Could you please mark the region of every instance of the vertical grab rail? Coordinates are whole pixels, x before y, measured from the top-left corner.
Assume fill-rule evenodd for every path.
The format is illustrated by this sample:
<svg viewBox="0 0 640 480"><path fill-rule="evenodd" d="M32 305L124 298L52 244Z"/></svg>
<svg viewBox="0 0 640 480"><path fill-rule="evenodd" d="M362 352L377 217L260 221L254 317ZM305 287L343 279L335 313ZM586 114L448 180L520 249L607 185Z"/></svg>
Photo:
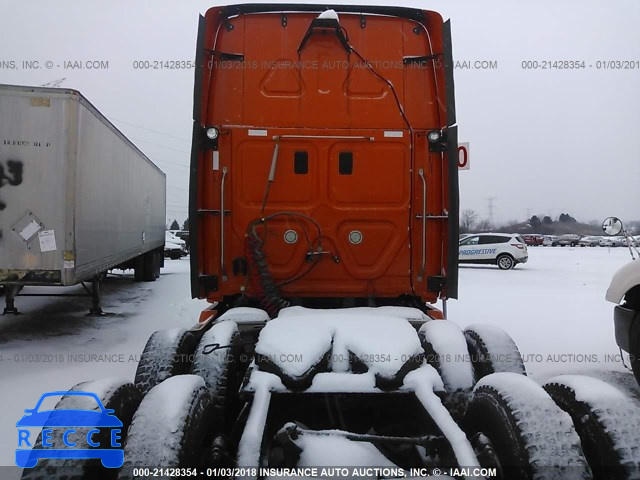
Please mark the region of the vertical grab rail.
<svg viewBox="0 0 640 480"><path fill-rule="evenodd" d="M227 168L226 166L222 168L221 190L220 213L220 265L222 280L226 282L227 277L224 264L224 219L225 215L224 202L224 192L225 180L227 173Z"/></svg>
<svg viewBox="0 0 640 480"><path fill-rule="evenodd" d="M426 181L424 175L424 169L420 167L419 171L419 175L421 179L423 188L422 203L422 255L421 266L418 277L418 281L422 281L423 276L425 271L426 255L426 221L427 217L426 208Z"/></svg>

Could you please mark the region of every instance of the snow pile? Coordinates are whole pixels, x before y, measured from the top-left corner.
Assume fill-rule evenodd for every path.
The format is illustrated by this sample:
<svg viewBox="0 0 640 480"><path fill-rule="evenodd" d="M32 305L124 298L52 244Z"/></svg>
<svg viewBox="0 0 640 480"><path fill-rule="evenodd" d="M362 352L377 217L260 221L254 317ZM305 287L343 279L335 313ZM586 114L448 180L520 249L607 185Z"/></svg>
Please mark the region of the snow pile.
<svg viewBox="0 0 640 480"><path fill-rule="evenodd" d="M225 321L230 320L239 323L252 323L267 322L270 318L268 314L264 310L250 307L236 307L238 308L233 308L227 311L218 318L217 321Z"/></svg>
<svg viewBox="0 0 640 480"><path fill-rule="evenodd" d="M277 317L309 315L344 314L355 315L359 314L369 316L383 316L400 318L411 321L425 321L432 320L426 314L417 308L409 307L384 306L378 307L357 307L333 309L315 309L297 306L282 309L279 313Z"/></svg>
<svg viewBox="0 0 640 480"><path fill-rule="evenodd" d="M559 408L541 386L537 384L527 377L519 374L506 372L491 374L480 380L476 385L474 392L483 387L487 387L497 391L510 407L523 436L527 449L530 465L540 468L554 466L564 480L583 479L586 465L586 461L580 448L580 440L575 430L570 416ZM555 432L553 439L548 432Z"/></svg>
<svg viewBox="0 0 640 480"><path fill-rule="evenodd" d="M360 310L312 310L295 307L282 311L279 317L267 323L261 332L255 352L267 358L286 374L292 377L300 377L316 365L328 354L330 367L333 372L350 372L350 354L354 354L371 372L385 378L392 378L408 361L417 359L423 352L419 339L413 327L403 318Z"/></svg>
<svg viewBox="0 0 640 480"><path fill-rule="evenodd" d="M388 459L372 444L367 442L352 441L339 434L343 432L327 431L319 431L312 434L302 434L293 442L303 449L298 463L299 467L314 466L341 467L374 465L378 467L398 467ZM361 478L378 478L365 476Z"/></svg>
<svg viewBox="0 0 640 480"><path fill-rule="evenodd" d="M317 18L320 19L327 19L338 20L338 14L332 9L328 9L320 14Z"/></svg>
<svg viewBox="0 0 640 480"><path fill-rule="evenodd" d="M407 374L404 381L404 387L414 391L416 396L430 416L434 421L450 443L458 463L467 467L478 467L479 463L467 436L453 419L450 414L434 391L444 389L442 381L436 370L428 364Z"/></svg>
<svg viewBox="0 0 640 480"><path fill-rule="evenodd" d="M264 372L260 372L254 369L254 365L250 365L253 371L251 381L255 390L251 407L238 447L237 464L246 467L258 467L259 463L263 437L271 398L271 391L275 390L282 385L279 378L275 375Z"/></svg>

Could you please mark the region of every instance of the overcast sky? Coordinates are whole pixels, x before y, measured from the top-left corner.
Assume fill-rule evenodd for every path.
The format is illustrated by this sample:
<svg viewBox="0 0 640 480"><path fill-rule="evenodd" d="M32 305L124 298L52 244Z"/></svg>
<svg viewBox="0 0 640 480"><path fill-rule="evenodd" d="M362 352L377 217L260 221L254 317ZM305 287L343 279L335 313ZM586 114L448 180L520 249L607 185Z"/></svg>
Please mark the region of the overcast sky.
<svg viewBox="0 0 640 480"><path fill-rule="evenodd" d="M637 0L610 1L590 0L533 2L460 0L392 3L431 9L452 20L454 60L497 62L492 69L457 68L455 78L460 141L470 142L471 169L460 172L461 208L473 208L483 217L488 217L491 202L495 221L522 220L535 213L556 216L565 211L586 222L614 214L627 221L640 219L640 4ZM139 70L132 65L135 60L189 60L194 58L197 17L216 3L201 1L177 2L139 0L135 1L1 0L3 19L0 37L0 83L38 85L65 78L61 86L80 90L87 98L167 173L167 218L182 221L187 217L188 170L191 128L193 71ZM585 61L584 70L523 69L522 61ZM64 61L104 60L109 68L101 70L64 69ZM628 69L599 69L599 62L626 60ZM39 61L40 69L23 69L23 61ZM16 69L6 67L9 61L16 61Z"/></svg>

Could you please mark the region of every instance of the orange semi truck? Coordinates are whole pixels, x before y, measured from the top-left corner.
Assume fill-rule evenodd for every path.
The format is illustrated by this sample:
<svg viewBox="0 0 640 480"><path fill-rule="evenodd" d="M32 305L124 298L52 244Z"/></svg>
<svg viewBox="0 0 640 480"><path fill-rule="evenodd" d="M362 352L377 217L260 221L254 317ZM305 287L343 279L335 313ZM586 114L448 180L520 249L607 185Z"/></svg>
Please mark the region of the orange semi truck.
<svg viewBox="0 0 640 480"><path fill-rule="evenodd" d="M267 308L289 302L322 306L405 304L417 305L457 296L458 187L457 175L457 140L449 27L436 12L382 7L339 7L340 19L318 16L318 6L280 6L248 5L210 9L202 22L198 64L204 65L196 77L191 183L192 253L192 296L232 305L240 299L258 300Z"/></svg>
<svg viewBox="0 0 640 480"><path fill-rule="evenodd" d="M331 5L245 4L210 8L201 19L197 44L190 190L191 294L212 303L194 327L157 331L147 340L133 383L113 384L103 404L124 419L124 464L118 478L145 478L159 470L162 475L205 475L218 478L352 477L401 478L443 474L456 478L549 479L587 479L602 463L626 465L633 449L619 448L605 459L593 445L583 445L586 427L607 424L598 445L619 445L627 405L609 399L606 384L591 378L587 387L577 377L552 379L543 387L528 377L517 346L504 330L476 323L464 330L428 304L457 297L458 217L457 134L454 104L450 26L435 12L411 8ZM584 402L594 390L599 396L590 410ZM613 410L623 415L598 415ZM76 387L91 391L92 383ZM344 467L323 472L320 467Z"/></svg>

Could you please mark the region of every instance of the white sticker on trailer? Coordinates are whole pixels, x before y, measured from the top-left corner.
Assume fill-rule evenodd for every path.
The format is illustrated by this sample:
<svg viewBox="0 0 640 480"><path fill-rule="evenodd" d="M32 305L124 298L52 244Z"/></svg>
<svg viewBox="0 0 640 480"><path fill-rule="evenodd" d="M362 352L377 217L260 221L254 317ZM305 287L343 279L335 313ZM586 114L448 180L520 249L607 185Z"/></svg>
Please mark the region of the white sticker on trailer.
<svg viewBox="0 0 640 480"><path fill-rule="evenodd" d="M38 233L41 252L56 251L57 249L54 230L44 230Z"/></svg>
<svg viewBox="0 0 640 480"><path fill-rule="evenodd" d="M75 266L75 262L72 260L64 260L63 263L64 269L73 269Z"/></svg>
<svg viewBox="0 0 640 480"><path fill-rule="evenodd" d="M33 220L25 226L19 233L19 234L27 243L42 227L37 221Z"/></svg>

